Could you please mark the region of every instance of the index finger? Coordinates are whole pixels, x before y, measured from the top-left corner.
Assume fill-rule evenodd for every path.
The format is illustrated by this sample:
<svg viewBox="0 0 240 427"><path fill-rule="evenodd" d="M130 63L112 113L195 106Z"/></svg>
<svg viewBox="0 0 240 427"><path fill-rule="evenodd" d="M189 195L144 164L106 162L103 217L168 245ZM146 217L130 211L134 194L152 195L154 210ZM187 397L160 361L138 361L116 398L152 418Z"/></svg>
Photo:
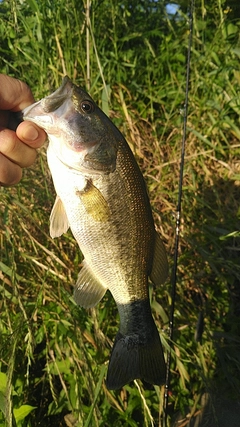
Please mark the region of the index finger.
<svg viewBox="0 0 240 427"><path fill-rule="evenodd" d="M26 83L14 78L8 76L0 73L0 88L5 88L0 90L0 110L19 111L23 109L34 102L34 98L32 93L29 87Z"/></svg>

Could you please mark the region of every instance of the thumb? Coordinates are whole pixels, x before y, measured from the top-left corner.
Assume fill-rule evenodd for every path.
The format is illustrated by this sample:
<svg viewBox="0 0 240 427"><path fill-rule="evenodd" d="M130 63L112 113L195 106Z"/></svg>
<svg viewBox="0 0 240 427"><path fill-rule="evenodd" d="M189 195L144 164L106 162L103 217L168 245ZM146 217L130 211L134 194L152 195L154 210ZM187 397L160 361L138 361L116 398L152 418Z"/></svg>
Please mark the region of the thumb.
<svg viewBox="0 0 240 427"><path fill-rule="evenodd" d="M27 121L20 123L16 130L16 135L17 133L18 138L28 145L34 148L38 148L42 146L46 140L47 136L44 130L40 128L35 124L31 122Z"/></svg>

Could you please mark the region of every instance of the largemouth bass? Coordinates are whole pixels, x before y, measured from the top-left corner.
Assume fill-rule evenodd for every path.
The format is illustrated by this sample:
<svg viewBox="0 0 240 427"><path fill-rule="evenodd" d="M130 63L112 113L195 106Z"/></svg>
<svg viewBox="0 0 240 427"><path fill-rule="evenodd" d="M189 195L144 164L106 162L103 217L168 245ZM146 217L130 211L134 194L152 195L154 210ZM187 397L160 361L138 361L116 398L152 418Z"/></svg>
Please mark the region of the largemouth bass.
<svg viewBox="0 0 240 427"><path fill-rule="evenodd" d="M155 229L152 213L144 179L129 146L121 133L84 90L74 85L66 75L60 88L53 93L25 109L23 113L23 119L32 121L45 130L49 138L47 157L57 196L50 217L50 234L53 238L60 236L70 228L84 256L83 265L78 277L74 292L75 301L81 306L87 308L95 306L109 289L117 305L120 318L120 325L111 354L106 381L108 389L116 389L135 379L141 379L151 384L162 385L165 380L165 363L160 337L152 316L149 299L148 276L156 286L164 283L168 274L168 262L163 244Z"/></svg>

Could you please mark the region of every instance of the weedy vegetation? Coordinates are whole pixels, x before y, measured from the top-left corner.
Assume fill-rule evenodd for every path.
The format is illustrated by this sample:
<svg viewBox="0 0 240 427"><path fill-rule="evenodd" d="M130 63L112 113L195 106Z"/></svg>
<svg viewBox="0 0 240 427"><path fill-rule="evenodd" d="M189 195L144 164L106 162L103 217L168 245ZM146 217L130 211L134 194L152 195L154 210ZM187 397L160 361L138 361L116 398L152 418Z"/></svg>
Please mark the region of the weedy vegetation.
<svg viewBox="0 0 240 427"><path fill-rule="evenodd" d="M70 232L61 238L53 240L49 237L49 216L55 195L43 147L34 166L25 171L21 183L13 188L0 188L0 426L34 427L67 426L84 427L161 426L164 388L152 387L137 381L116 392L108 391L104 383L111 344L118 327L117 309L109 292L96 308L88 311L76 306L72 298L73 288L82 260L80 252ZM171 379L168 410L171 418L181 413L180 426L184 426L201 411L201 396L208 393L213 406L216 392L234 401L240 398L240 264L239 260L240 180L240 73L239 69L240 47L240 16L234 13L232 2L217 0L210 1L196 1L191 66L188 126L184 175L181 230L176 299L174 341L172 346ZM137 2L106 0L101 1L53 0L3 0L0 4L0 71L26 81L38 100L61 85L62 78L66 73L76 83L86 88L124 134L136 156L146 180L157 226L165 241L171 269L173 263L176 205L178 193L179 165L185 91L186 52L188 43L188 16L183 1L177 14L168 16L165 6L167 2L144 0ZM169 347L168 325L171 300L171 280L157 290L150 285L153 315L161 333L166 353Z"/></svg>

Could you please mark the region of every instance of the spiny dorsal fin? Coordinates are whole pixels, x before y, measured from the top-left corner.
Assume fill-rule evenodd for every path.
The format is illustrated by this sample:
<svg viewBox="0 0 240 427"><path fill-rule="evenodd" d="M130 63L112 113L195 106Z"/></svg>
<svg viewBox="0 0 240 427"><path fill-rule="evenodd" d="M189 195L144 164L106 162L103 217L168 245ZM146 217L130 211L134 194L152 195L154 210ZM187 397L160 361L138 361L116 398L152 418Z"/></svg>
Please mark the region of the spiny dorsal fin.
<svg viewBox="0 0 240 427"><path fill-rule="evenodd" d="M157 286L163 284L166 280L168 276L169 269L168 268L168 262L165 248L160 237L158 233L156 231L155 242L155 246L154 253L152 270L150 276L151 281Z"/></svg>
<svg viewBox="0 0 240 427"><path fill-rule="evenodd" d="M74 293L74 298L77 304L85 308L94 307L102 298L107 290L93 274L91 270L85 261L83 261L83 266L78 276L77 282L75 286Z"/></svg>
<svg viewBox="0 0 240 427"><path fill-rule="evenodd" d="M108 220L110 216L110 212L108 204L104 197L98 188L94 186L91 180L87 180L87 183L83 191L77 191L77 194L80 198L87 212L95 221L104 222Z"/></svg>
<svg viewBox="0 0 240 427"><path fill-rule="evenodd" d="M50 236L53 238L61 236L64 233L68 231L69 225L68 219L62 202L58 195L57 196L53 207L50 216Z"/></svg>

